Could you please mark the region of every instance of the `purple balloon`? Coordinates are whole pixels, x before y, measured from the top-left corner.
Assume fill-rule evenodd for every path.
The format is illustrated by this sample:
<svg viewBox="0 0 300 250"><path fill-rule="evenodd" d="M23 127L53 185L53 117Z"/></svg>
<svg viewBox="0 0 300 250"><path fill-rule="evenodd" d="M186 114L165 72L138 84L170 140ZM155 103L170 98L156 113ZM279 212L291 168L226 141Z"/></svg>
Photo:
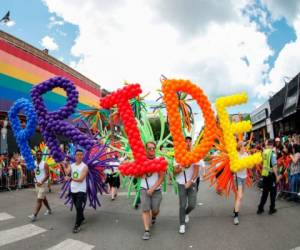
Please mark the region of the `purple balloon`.
<svg viewBox="0 0 300 250"><path fill-rule="evenodd" d="M94 139L83 133L73 125L63 120L66 119L75 112L78 101L78 92L75 86L72 82L65 78L61 77L53 77L33 87L31 91L31 96L38 118L38 122L42 132L44 138L56 162L60 162L64 160L65 154L61 151L59 142L56 136L61 135L70 138L74 144L78 144L87 150L97 143ZM61 88L65 90L67 95L67 101L66 105L60 108L59 110L51 112L48 111L44 103L42 95L48 92L57 87Z"/></svg>

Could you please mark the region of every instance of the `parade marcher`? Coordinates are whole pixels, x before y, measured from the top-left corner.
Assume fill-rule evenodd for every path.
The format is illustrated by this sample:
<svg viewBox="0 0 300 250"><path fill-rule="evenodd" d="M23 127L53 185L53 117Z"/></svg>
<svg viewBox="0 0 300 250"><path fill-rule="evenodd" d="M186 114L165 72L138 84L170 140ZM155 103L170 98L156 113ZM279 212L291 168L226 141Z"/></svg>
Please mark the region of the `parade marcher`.
<svg viewBox="0 0 300 250"><path fill-rule="evenodd" d="M199 168L198 164L192 164L188 167L184 167L176 163L174 165L174 173L176 176L176 180L178 184L179 204L179 218L180 224L179 233L184 235L185 231L185 226L189 221L189 213L194 209L196 205L197 195L196 180L198 176ZM192 138L188 136L184 139L187 145L187 150L191 152L192 142Z"/></svg>
<svg viewBox="0 0 300 250"><path fill-rule="evenodd" d="M39 212L43 204L45 205L47 209L44 215L48 215L52 213L52 211L47 200L45 192L46 186L49 176L49 169L47 163L45 163L42 159L42 151L37 151L36 154L36 163L35 161L36 167L34 171L35 173L35 187L37 195L37 202L35 210L33 214L29 216L29 217L33 223L37 218Z"/></svg>
<svg viewBox="0 0 300 250"><path fill-rule="evenodd" d="M242 199L244 194L246 178L247 178L247 169L243 169L243 170L238 171L235 175L236 184L237 192L235 199L234 210L234 224L237 225L239 224L239 213ZM248 155L245 151L245 149L243 143L244 142L238 142L237 147L238 154L240 158L246 157Z"/></svg>
<svg viewBox="0 0 300 250"><path fill-rule="evenodd" d="M107 175L106 176L106 183L110 184L109 185L111 196L111 200L114 201L117 196L118 190L120 186L120 177L118 173L118 167L120 163L119 162L117 159L117 155L113 158L116 160L109 163L111 167L112 168L110 168L106 170L105 171Z"/></svg>
<svg viewBox="0 0 300 250"><path fill-rule="evenodd" d="M163 181L165 174L164 172L155 172L157 173L147 174L142 178L141 183L141 197L142 217L145 231L142 237L143 240L149 240L151 236L150 231L150 219L153 226L159 213L160 206L162 199L161 184ZM155 159L156 155L155 156L156 144L153 142L147 142L146 147L147 159Z"/></svg>
<svg viewBox="0 0 300 250"><path fill-rule="evenodd" d="M75 225L73 229L73 233L77 233L81 230L80 226L85 222L84 213L84 209L86 204L87 198L87 185L86 178L88 174L88 168L86 164L82 161L84 156L82 149L77 149L75 153L75 163L69 165L68 163L64 170L66 175L65 180L71 180L71 194L74 205L76 209L76 216ZM71 173L71 177L69 176Z"/></svg>
<svg viewBox="0 0 300 250"><path fill-rule="evenodd" d="M274 143L272 139L268 139L267 142L266 149L262 152L263 158L263 167L262 171L263 183L263 190L259 206L258 207L257 214L260 214L264 212L264 206L267 200L269 194L270 192L270 205L269 214L272 214L277 212L276 208L275 207L275 203L277 188L277 184L280 178L277 172L277 159L276 154L273 149L273 147Z"/></svg>

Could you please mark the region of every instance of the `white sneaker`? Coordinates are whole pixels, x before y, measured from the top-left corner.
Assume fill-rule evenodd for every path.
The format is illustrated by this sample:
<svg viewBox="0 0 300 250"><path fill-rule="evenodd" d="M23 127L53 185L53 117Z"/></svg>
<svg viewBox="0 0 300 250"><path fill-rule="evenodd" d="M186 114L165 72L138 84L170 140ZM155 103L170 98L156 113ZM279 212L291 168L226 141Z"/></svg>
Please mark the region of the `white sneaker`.
<svg viewBox="0 0 300 250"><path fill-rule="evenodd" d="M188 223L189 221L189 215L186 215L185 218L185 223Z"/></svg>
<svg viewBox="0 0 300 250"><path fill-rule="evenodd" d="M180 234L184 234L185 232L185 225L180 225L179 232Z"/></svg>
<svg viewBox="0 0 300 250"><path fill-rule="evenodd" d="M43 214L46 215L51 215L52 213L52 211L50 210L45 210L47 211Z"/></svg>
<svg viewBox="0 0 300 250"><path fill-rule="evenodd" d="M31 221L32 222L36 221L37 217L37 215L36 217L33 213L32 215L29 215L28 217Z"/></svg>
<svg viewBox="0 0 300 250"><path fill-rule="evenodd" d="M238 217L234 217L234 225L239 225L239 218Z"/></svg>

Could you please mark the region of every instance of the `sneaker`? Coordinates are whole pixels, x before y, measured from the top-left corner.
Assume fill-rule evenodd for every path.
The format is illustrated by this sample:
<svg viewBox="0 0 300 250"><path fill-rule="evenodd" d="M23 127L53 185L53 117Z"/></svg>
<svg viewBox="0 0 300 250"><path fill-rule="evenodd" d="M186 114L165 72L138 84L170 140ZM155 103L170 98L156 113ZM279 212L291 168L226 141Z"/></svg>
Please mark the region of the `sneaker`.
<svg viewBox="0 0 300 250"><path fill-rule="evenodd" d="M189 221L189 215L186 215L185 218L185 223L188 223Z"/></svg>
<svg viewBox="0 0 300 250"><path fill-rule="evenodd" d="M234 225L239 225L239 218L238 217L234 217Z"/></svg>
<svg viewBox="0 0 300 250"><path fill-rule="evenodd" d="M264 210L262 209L258 209L257 212L258 215L264 213Z"/></svg>
<svg viewBox="0 0 300 250"><path fill-rule="evenodd" d="M149 231L145 231L142 237L143 240L149 240L151 236Z"/></svg>
<svg viewBox="0 0 300 250"><path fill-rule="evenodd" d="M37 217L36 215L32 214L33 215L29 215L28 217L31 221L32 222L36 221Z"/></svg>
<svg viewBox="0 0 300 250"><path fill-rule="evenodd" d="M277 211L277 209L270 209L269 212L270 215L276 213Z"/></svg>
<svg viewBox="0 0 300 250"><path fill-rule="evenodd" d="M47 216L47 215L51 215L52 213L52 211L50 210L46 210L47 211L43 214Z"/></svg>
<svg viewBox="0 0 300 250"><path fill-rule="evenodd" d="M180 225L179 232L180 234L184 234L185 232L185 225Z"/></svg>
<svg viewBox="0 0 300 250"><path fill-rule="evenodd" d="M73 229L73 233L78 233L81 229L79 226L75 226Z"/></svg>

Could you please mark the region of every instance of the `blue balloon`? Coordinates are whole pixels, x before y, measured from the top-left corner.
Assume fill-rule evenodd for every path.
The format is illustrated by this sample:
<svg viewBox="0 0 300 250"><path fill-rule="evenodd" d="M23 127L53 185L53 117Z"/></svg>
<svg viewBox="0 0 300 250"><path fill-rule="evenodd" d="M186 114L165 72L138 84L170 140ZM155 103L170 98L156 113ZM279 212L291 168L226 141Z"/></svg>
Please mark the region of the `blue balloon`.
<svg viewBox="0 0 300 250"><path fill-rule="evenodd" d="M24 158L28 170L33 170L35 167L35 165L32 153L30 147L28 143L28 139L33 135L36 129L37 123L37 117L33 106L31 102L24 98L19 98L13 105L10 109L8 114L9 118L15 138L21 153ZM20 122L18 115L19 111L22 109L27 118L27 123L25 128L23 129Z"/></svg>

